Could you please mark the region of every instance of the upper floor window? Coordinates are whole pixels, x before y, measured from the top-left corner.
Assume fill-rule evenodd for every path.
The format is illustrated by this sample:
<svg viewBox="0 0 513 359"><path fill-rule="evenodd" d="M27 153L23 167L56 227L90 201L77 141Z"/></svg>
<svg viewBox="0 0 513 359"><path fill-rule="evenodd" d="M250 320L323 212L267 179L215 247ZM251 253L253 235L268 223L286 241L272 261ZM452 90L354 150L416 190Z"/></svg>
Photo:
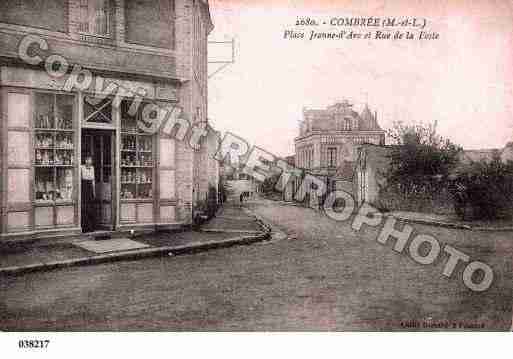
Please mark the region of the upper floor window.
<svg viewBox="0 0 513 359"><path fill-rule="evenodd" d="M337 148L335 147L331 147L327 148L327 153L328 167L336 167L337 165Z"/></svg>
<svg viewBox="0 0 513 359"><path fill-rule="evenodd" d="M80 11L81 17L79 27L79 31L93 35L108 37L111 37L112 33L112 14L110 0L80 0Z"/></svg>
<svg viewBox="0 0 513 359"><path fill-rule="evenodd" d="M0 22L11 24L37 28L64 33L68 33L68 17L67 17L69 6L67 0L0 0Z"/></svg>
<svg viewBox="0 0 513 359"><path fill-rule="evenodd" d="M348 130L347 131L351 130L351 119L347 118L345 118L344 121L344 130Z"/></svg>
<svg viewBox="0 0 513 359"><path fill-rule="evenodd" d="M154 47L165 49L173 49L175 37L174 29L175 23L175 0L124 0L125 36L125 43Z"/></svg>

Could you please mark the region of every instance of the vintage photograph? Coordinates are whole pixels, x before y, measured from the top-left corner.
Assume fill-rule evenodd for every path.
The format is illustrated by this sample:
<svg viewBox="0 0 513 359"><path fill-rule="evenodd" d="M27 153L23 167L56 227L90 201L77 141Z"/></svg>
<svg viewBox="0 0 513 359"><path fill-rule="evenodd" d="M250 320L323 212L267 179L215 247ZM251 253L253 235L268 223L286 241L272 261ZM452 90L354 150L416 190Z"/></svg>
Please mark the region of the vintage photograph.
<svg viewBox="0 0 513 359"><path fill-rule="evenodd" d="M0 0L0 332L512 332L513 293L513 2L506 0L254 0ZM44 336L17 336L19 350L49 347L53 344Z"/></svg>

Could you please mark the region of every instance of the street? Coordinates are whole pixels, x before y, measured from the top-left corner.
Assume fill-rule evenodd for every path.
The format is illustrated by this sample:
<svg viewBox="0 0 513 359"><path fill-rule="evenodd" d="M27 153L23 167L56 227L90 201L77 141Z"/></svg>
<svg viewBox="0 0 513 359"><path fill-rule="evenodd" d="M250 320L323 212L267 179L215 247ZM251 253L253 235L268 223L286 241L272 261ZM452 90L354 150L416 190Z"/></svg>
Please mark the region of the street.
<svg viewBox="0 0 513 359"><path fill-rule="evenodd" d="M513 243L509 232L475 232L414 224L415 232L428 234L491 266L496 274L492 286L485 292L472 292L461 281L463 267L457 267L451 278L443 277L442 272L446 259L442 255L433 265L419 265L407 253L398 254L392 250L393 240L382 246L376 239L379 229L364 227L358 232L351 230L349 222L336 222L313 210L260 199L243 204L267 220L276 228L289 235L286 239L186 255L88 266L0 278L0 329L5 330L89 330L241 331L396 330L421 330L426 323L434 330L445 323L455 330L511 330L512 268Z"/></svg>

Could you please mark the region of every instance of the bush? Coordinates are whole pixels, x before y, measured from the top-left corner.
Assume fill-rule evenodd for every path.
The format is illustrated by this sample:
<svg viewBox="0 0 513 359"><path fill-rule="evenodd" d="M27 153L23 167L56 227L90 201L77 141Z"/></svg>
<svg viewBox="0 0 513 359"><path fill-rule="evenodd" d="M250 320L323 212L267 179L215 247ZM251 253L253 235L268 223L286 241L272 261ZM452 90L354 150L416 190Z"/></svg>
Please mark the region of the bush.
<svg viewBox="0 0 513 359"><path fill-rule="evenodd" d="M448 185L447 178L436 177L431 177L413 178L409 184L404 186L400 183L390 184L380 190L378 202L373 205L382 211L399 210L443 214L449 214L453 212L452 197L448 189Z"/></svg>
<svg viewBox="0 0 513 359"><path fill-rule="evenodd" d="M455 179L460 188L454 191L459 198L457 211L462 218L469 217L484 219L490 219L511 218L513 206L513 162L503 163L499 156L495 156L492 161L487 161L473 162L465 172L460 175Z"/></svg>

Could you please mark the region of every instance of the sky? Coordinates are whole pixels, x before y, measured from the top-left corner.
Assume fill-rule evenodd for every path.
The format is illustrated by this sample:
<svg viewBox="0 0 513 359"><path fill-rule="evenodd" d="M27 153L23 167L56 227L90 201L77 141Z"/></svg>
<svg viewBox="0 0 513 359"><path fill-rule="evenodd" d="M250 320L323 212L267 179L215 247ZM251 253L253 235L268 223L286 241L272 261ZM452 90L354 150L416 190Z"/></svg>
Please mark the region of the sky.
<svg viewBox="0 0 513 359"><path fill-rule="evenodd" d="M501 148L513 138L513 3L506 0L453 0L449 1L435 0L337 0L272 1L210 0L210 11L215 28L209 37L209 41L235 41L235 61L209 79L209 117L216 129L234 133L278 156L292 155L303 107L322 109L342 99L348 99L358 111L367 102L372 111L377 111L379 124L384 128L390 128L394 121L430 123L436 121L439 133L467 149ZM333 17L369 16L382 17L411 17L426 18L426 31L439 32L438 40L284 40L284 30L302 30L294 22L300 16L329 21ZM230 58L230 47L226 45L209 45L211 61ZM315 28L303 28L306 34L312 29L319 31L346 30L322 25ZM220 65L210 64L208 72L213 73Z"/></svg>

